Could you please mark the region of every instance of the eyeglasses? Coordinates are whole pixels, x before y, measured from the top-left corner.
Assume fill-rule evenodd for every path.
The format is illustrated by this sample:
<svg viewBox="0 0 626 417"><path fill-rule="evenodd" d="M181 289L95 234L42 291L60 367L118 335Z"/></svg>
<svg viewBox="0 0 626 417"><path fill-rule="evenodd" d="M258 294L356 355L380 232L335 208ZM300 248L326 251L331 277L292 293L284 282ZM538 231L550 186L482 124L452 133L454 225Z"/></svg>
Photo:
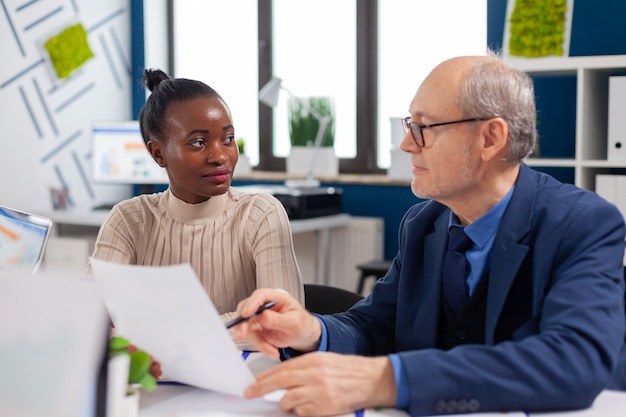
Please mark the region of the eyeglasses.
<svg viewBox="0 0 626 417"><path fill-rule="evenodd" d="M469 122L484 121L492 118L471 118L453 121L430 124L431 125L420 124L411 121L409 116L401 119L403 128L406 134L410 131L413 138L416 144L420 147L424 147L425 143L423 134L422 130L435 127L440 126Z"/></svg>

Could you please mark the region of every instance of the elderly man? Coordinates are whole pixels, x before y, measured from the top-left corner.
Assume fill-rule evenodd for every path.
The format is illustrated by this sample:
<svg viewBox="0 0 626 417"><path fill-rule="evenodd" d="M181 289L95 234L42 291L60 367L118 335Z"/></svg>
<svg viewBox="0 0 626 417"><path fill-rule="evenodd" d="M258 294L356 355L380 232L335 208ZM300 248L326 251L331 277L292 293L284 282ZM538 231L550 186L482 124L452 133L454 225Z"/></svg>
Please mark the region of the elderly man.
<svg viewBox="0 0 626 417"><path fill-rule="evenodd" d="M536 113L532 80L492 55L459 57L442 62L424 80L409 106L410 115L403 123L407 133L400 147L411 155L414 175L411 186L415 195L426 200L409 209L399 226L399 251L387 275L376 283L372 294L345 313L326 316L312 315L283 291L260 289L238 305L239 314L249 316L264 302L277 299L278 305L239 327L239 337L247 336L265 354L290 358L262 374L245 393L250 399L281 388L286 390L280 406L301 415L331 415L368 407L389 406L407 410L412 415L504 410L550 410L587 407L612 378L624 340L624 304L623 261L625 229L623 218L616 208L596 195L531 169L521 161L532 151L536 138Z"/></svg>

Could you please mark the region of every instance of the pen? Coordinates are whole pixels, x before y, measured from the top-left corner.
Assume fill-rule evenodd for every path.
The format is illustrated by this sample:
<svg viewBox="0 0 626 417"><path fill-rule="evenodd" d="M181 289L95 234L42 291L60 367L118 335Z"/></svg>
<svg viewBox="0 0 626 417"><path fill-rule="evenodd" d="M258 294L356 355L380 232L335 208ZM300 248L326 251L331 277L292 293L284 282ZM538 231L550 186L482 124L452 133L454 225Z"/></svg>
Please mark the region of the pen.
<svg viewBox="0 0 626 417"><path fill-rule="evenodd" d="M239 324L252 318L260 314L267 309L271 308L277 304L277 301L271 301L262 305L257 309L255 313L250 316L246 317L238 317L229 322L226 323L226 328L229 329L234 326Z"/></svg>

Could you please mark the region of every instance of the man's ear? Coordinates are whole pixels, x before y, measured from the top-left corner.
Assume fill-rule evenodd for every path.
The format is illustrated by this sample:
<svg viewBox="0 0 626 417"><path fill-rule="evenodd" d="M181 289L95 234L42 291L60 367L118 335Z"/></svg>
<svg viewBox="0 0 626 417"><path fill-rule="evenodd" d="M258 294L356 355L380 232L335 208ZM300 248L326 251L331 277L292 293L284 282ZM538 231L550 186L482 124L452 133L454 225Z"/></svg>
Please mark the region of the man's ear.
<svg viewBox="0 0 626 417"><path fill-rule="evenodd" d="M482 137L482 147L481 151L484 160L490 160L496 158L502 158L507 156L509 139L508 134L508 124L502 117L495 117L484 122L481 129Z"/></svg>
<svg viewBox="0 0 626 417"><path fill-rule="evenodd" d="M158 165L162 167L166 167L167 163L162 148L163 144L161 141L150 140L146 145L148 150L152 157Z"/></svg>

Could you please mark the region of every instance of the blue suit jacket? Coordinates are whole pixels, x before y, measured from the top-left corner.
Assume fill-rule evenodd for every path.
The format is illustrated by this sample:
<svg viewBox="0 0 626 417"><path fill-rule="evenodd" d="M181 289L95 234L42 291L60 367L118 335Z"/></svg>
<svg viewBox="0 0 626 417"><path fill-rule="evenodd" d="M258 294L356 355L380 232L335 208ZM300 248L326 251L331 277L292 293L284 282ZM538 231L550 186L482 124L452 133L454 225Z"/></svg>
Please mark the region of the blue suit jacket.
<svg viewBox="0 0 626 417"><path fill-rule="evenodd" d="M625 327L623 265L625 229L623 218L617 208L591 192L557 181L522 164L515 190L503 217L493 246L487 297L484 345L465 345L446 351L436 349L438 323L442 296L441 269L448 238L447 227L450 209L434 201L421 202L407 211L399 228L399 251L387 275L376 283L371 295L347 312L322 318L328 330L329 350L333 352L381 355L398 352L408 379L411 395L409 411L413 416L435 414L437 402L472 402L481 411L514 410L544 410L588 407L613 375L624 340ZM519 274L519 279L531 281L530 319L515 329L510 340L494 343L494 332L513 282Z"/></svg>

